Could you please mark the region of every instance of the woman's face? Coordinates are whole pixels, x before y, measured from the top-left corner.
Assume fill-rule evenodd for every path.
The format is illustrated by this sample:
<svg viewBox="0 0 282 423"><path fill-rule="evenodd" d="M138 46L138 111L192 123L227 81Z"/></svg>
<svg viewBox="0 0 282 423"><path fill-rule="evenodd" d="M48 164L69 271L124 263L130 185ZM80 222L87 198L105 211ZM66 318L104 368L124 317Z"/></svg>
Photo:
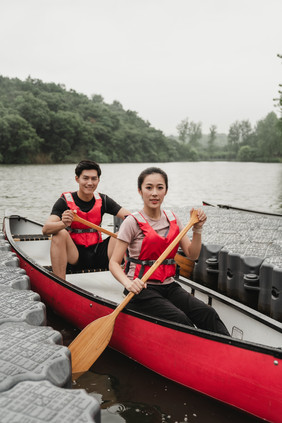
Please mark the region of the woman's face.
<svg viewBox="0 0 282 423"><path fill-rule="evenodd" d="M154 209L160 208L161 205L167 192L167 188L164 179L162 175L157 173L152 173L154 174L147 175L144 180L141 186L141 190L138 190L144 202L144 206L149 208Z"/></svg>

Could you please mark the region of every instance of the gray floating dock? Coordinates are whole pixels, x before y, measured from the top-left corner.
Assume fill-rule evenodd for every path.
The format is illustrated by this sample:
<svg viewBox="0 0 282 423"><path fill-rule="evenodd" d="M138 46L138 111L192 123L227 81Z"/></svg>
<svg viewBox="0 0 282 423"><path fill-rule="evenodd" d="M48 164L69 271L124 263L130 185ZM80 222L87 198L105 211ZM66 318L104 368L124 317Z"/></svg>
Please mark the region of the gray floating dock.
<svg viewBox="0 0 282 423"><path fill-rule="evenodd" d="M4 266L0 267L0 285L4 285L9 286L15 289L23 290L27 290L30 289L30 279L29 277L26 273L24 269L16 268L14 268L10 266Z"/></svg>
<svg viewBox="0 0 282 423"><path fill-rule="evenodd" d="M3 266L19 267L19 260L16 254L10 251L8 251L4 250L6 251L1 251L0 258L0 268Z"/></svg>
<svg viewBox="0 0 282 423"><path fill-rule="evenodd" d="M28 290L27 291L14 289L8 286L0 285L0 324L11 321L26 322L32 325L40 326L41 325L46 325L46 308L44 304L40 300L40 296L36 293L32 291Z"/></svg>
<svg viewBox="0 0 282 423"><path fill-rule="evenodd" d="M89 396L85 390L73 390L64 388L71 388L72 379L71 368L71 355L69 349L62 345L62 335L46 325L46 307L40 300L40 295L30 290L30 281L24 269L19 269L19 260L15 253L10 252L10 245L5 241L3 233L0 233L0 394L0 423L45 423L86 423L90 422L101 423L100 405L96 398Z"/></svg>
<svg viewBox="0 0 282 423"><path fill-rule="evenodd" d="M1 423L12 423L16 422L27 423L37 423L41 422L56 423L86 423L91 422L100 423L100 408L96 399L90 396L83 390L77 390L65 389L54 387L49 381L36 382L29 381L19 383L13 388L5 392L1 393L0 406Z"/></svg>
<svg viewBox="0 0 282 423"><path fill-rule="evenodd" d="M26 338L21 339L13 334L15 333L0 332L0 392L6 391L18 383L22 381L30 380L34 381L43 380L49 380L53 385L63 387L71 388L71 369L70 352L68 348L63 346L50 343L32 341Z"/></svg>
<svg viewBox="0 0 282 423"><path fill-rule="evenodd" d="M191 279L197 282L226 295L264 313L277 320L282 321L282 216L207 206L198 206L204 209L208 218L203 230L202 239L202 248L199 258L195 263ZM175 211L183 223L188 220L188 210L182 208ZM191 230L188 236L192 236Z"/></svg>
<svg viewBox="0 0 282 423"><path fill-rule="evenodd" d="M19 341L26 340L30 342L45 342L53 344L62 345L63 343L63 339L61 333L48 326L33 326L28 324L24 322L19 323L17 322L8 322L0 325L0 336L6 335L9 336L12 334L15 339Z"/></svg>
<svg viewBox="0 0 282 423"><path fill-rule="evenodd" d="M9 242L1 238L0 239L0 251L11 251L11 250Z"/></svg>

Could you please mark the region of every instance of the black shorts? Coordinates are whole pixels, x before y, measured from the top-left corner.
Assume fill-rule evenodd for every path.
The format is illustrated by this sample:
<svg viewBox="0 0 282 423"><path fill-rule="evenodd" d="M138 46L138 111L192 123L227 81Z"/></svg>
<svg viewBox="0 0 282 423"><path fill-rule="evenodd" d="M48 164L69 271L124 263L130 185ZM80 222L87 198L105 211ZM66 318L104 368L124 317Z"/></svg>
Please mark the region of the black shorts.
<svg viewBox="0 0 282 423"><path fill-rule="evenodd" d="M75 272L79 271L83 269L108 269L109 263L107 251L110 238L110 236L100 243L92 245L93 246L86 247L82 245L76 245L79 253L79 258L78 263L74 265L68 264L67 270Z"/></svg>

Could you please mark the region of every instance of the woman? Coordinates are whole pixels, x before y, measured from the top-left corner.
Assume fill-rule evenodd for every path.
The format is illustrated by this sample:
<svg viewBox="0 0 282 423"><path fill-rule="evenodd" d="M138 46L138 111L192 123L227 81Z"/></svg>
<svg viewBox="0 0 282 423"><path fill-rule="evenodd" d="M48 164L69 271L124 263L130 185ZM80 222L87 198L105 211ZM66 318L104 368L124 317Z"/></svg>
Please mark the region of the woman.
<svg viewBox="0 0 282 423"><path fill-rule="evenodd" d="M151 276L145 284L141 279L142 276L178 234L184 226L172 212L162 210L161 206L168 189L168 178L164 171L154 166L143 171L138 178L138 191L143 200L144 206L142 211L129 215L122 224L119 230L117 242L110 261L109 268L117 280L124 285L126 293L131 292L135 294L130 303L131 309L153 316L222 334L229 335L225 326L214 309L208 305L194 297L181 287L173 278L175 274L175 265L173 259L178 247L173 250L168 257ZM203 210L199 209L198 214L199 222L192 227L193 237L191 242L187 235L182 238L180 245L186 256L193 260L198 258L201 248L201 235L204 224L207 218ZM121 267L122 260L128 250L128 256L124 273Z"/></svg>

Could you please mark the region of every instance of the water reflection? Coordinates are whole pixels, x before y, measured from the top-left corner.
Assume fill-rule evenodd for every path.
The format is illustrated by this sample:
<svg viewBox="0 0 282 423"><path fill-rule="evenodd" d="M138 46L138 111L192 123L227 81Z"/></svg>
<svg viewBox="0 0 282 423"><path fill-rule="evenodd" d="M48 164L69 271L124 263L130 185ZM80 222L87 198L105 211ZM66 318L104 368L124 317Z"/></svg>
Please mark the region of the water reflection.
<svg viewBox="0 0 282 423"><path fill-rule="evenodd" d="M107 348L94 365L90 372L86 373L77 380L75 387L86 389L88 393L93 395L101 402L102 422L154 423L163 422L182 422L215 423L227 421L233 423L240 421L244 423L259 422L260 420L241 412L172 382L160 376L155 374L120 354Z"/></svg>

